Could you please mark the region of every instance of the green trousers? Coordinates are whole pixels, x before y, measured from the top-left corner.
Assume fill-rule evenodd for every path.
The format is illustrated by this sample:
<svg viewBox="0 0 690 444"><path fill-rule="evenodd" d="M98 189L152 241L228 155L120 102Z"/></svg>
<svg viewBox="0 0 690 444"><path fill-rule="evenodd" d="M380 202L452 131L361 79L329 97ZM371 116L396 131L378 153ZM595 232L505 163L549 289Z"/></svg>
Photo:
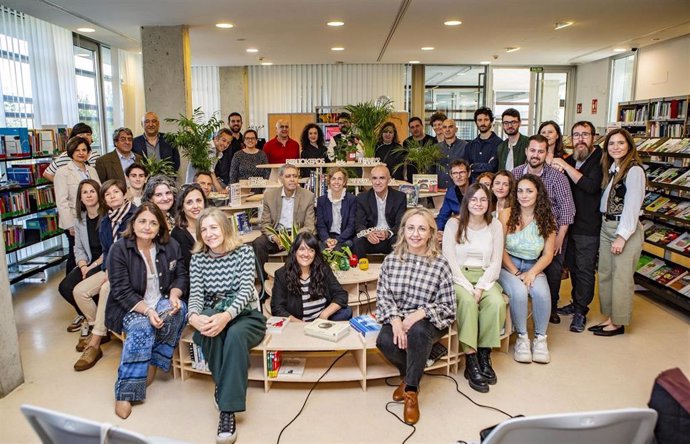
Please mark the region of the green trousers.
<svg viewBox="0 0 690 444"><path fill-rule="evenodd" d="M492 287L484 291L479 303L476 302L474 296L464 288L458 285L454 285L457 302L457 319L459 334L459 341L463 352L475 350L479 347L484 348L494 348L500 346L500 332L505 323L506 313L506 304L502 294L502 287L496 282ZM484 273L482 268L461 267L461 271L471 284L475 285Z"/></svg>
<svg viewBox="0 0 690 444"><path fill-rule="evenodd" d="M638 227L626 242L621 253L616 255L611 253L611 245L616 238L617 221L608 221L604 220L601 227L598 274L600 306L602 314L610 318L615 325L627 325L631 322L632 308L632 300L634 292L634 276L640 257L643 240L643 228L638 222Z"/></svg>
<svg viewBox="0 0 690 444"><path fill-rule="evenodd" d="M265 336L266 324L266 318L258 310L247 310L231 321L220 334L214 337L203 336L198 331L194 333L194 342L201 347L208 364L217 388L217 399L219 410L227 412L240 412L246 410L246 394L248 382L249 354L251 349L259 344ZM217 310L207 309L201 313L210 316L216 314Z"/></svg>

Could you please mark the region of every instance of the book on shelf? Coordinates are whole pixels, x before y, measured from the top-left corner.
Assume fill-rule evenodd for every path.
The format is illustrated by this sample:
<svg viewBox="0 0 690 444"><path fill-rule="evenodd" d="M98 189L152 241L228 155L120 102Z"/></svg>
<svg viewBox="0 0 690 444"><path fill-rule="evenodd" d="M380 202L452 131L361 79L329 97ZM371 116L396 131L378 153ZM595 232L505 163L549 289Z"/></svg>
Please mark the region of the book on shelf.
<svg viewBox="0 0 690 444"><path fill-rule="evenodd" d="M31 157L31 147L28 128L18 128L0 127L0 159L13 158L27 158Z"/></svg>
<svg viewBox="0 0 690 444"><path fill-rule="evenodd" d="M278 373L279 376L289 376L300 377L303 375L306 365L306 358L292 357L285 357L281 359L281 361Z"/></svg>
<svg viewBox="0 0 690 444"><path fill-rule="evenodd" d="M665 285L687 273L686 269L680 266L672 264L666 264L653 271L649 277L654 280L660 284Z"/></svg>
<svg viewBox="0 0 690 444"><path fill-rule="evenodd" d="M661 196L659 193L652 192L648 192L645 196L644 201L643 199L642 207L644 208L648 206L657 199Z"/></svg>
<svg viewBox="0 0 690 444"><path fill-rule="evenodd" d="M663 173L656 177L654 181L660 183L670 184L671 183L685 172L685 169L677 167L672 167L666 169Z"/></svg>
<svg viewBox="0 0 690 444"><path fill-rule="evenodd" d="M690 170L688 170L671 182L671 184L681 186L690 186Z"/></svg>
<svg viewBox="0 0 690 444"><path fill-rule="evenodd" d="M690 208L690 201L680 201L675 207L665 213L666 216L672 217L676 217L680 214L686 211Z"/></svg>
<svg viewBox="0 0 690 444"><path fill-rule="evenodd" d="M413 185L417 185L420 192L438 192L438 176L435 174L413 174L412 179Z"/></svg>
<svg viewBox="0 0 690 444"><path fill-rule="evenodd" d="M679 201L671 200L669 200L656 210L656 212L665 215L667 215L667 213L676 207L679 203Z"/></svg>
<svg viewBox="0 0 690 444"><path fill-rule="evenodd" d="M266 324L268 333L278 334L282 333L285 328L286 328L290 321L290 317L281 317L273 316L268 318Z"/></svg>
<svg viewBox="0 0 690 444"><path fill-rule="evenodd" d="M639 151L645 152L649 152L653 151L655 147L663 143L664 139L660 138L651 138L645 140L639 145L638 150Z"/></svg>
<svg viewBox="0 0 690 444"><path fill-rule="evenodd" d="M690 233L686 232L675 239L668 243L668 248L684 253L690 252Z"/></svg>
<svg viewBox="0 0 690 444"><path fill-rule="evenodd" d="M686 272L674 279L667 283L666 286L680 293L686 287L690 286L690 274Z"/></svg>
<svg viewBox="0 0 690 444"><path fill-rule="evenodd" d="M665 245L677 238L681 235L681 233L668 227L659 226L655 226L646 233L645 233L647 241Z"/></svg>
<svg viewBox="0 0 690 444"><path fill-rule="evenodd" d="M351 326L359 333L366 338L372 336L377 336L381 328L381 324L378 323L375 317L371 314L354 317L349 321Z"/></svg>
<svg viewBox="0 0 690 444"><path fill-rule="evenodd" d="M402 192L406 194L407 202L407 207L415 207L418 205L419 195L419 186L417 185L401 184L398 189Z"/></svg>
<svg viewBox="0 0 690 444"><path fill-rule="evenodd" d="M304 333L307 335L331 341L336 342L349 334L350 330L350 324L346 321L332 321L320 319L315 320L306 324L304 328Z"/></svg>
<svg viewBox="0 0 690 444"><path fill-rule="evenodd" d="M638 266L637 273L649 278L654 272L665 265L665 262L657 258L650 258L650 260L640 267L638 261ZM649 256L641 256L640 260L641 262L643 257L647 258Z"/></svg>
<svg viewBox="0 0 690 444"><path fill-rule="evenodd" d="M658 178L663 175L666 170L668 167L668 165L662 165L660 166L650 167L648 171L647 172L647 179L652 182L657 181Z"/></svg>

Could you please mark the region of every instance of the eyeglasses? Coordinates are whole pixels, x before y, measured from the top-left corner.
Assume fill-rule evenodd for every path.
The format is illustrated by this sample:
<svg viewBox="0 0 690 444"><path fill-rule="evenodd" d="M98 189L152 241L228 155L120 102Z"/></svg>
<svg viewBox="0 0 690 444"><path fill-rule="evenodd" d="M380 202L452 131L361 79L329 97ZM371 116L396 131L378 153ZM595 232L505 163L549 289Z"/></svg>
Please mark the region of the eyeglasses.
<svg viewBox="0 0 690 444"><path fill-rule="evenodd" d="M591 136L592 134L588 132L584 132L582 133L573 133L572 135L574 139L577 138L587 138Z"/></svg>
<svg viewBox="0 0 690 444"><path fill-rule="evenodd" d="M504 121L502 122L503 126L518 126L520 123L520 121L516 120L514 121Z"/></svg>
<svg viewBox="0 0 690 444"><path fill-rule="evenodd" d="M429 227L425 226L420 226L416 227L412 225L408 225L404 227L406 232L411 234L415 232L422 235L427 233L429 231Z"/></svg>

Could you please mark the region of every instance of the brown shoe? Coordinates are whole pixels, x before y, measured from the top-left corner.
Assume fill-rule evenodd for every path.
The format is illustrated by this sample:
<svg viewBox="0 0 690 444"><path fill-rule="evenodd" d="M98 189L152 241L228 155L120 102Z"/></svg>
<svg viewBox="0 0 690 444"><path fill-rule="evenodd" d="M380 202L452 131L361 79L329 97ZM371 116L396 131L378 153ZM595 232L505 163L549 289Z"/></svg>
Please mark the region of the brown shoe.
<svg viewBox="0 0 690 444"><path fill-rule="evenodd" d="M83 352L86 348L91 339L91 334L90 334L86 336L80 336L78 343L75 348L77 352Z"/></svg>
<svg viewBox="0 0 690 444"><path fill-rule="evenodd" d="M393 393L392 397L393 401L400 402L404 400L404 389L406 384L405 384L404 380L403 380Z"/></svg>
<svg viewBox="0 0 690 444"><path fill-rule="evenodd" d="M100 347L96 348L89 346L87 346L82 355L76 363L75 362L74 369L76 371L82 371L87 370L91 368L101 359L103 355L102 351Z"/></svg>
<svg viewBox="0 0 690 444"><path fill-rule="evenodd" d="M419 410L417 392L409 391L404 391L404 422L411 425L415 424L419 421L420 414Z"/></svg>

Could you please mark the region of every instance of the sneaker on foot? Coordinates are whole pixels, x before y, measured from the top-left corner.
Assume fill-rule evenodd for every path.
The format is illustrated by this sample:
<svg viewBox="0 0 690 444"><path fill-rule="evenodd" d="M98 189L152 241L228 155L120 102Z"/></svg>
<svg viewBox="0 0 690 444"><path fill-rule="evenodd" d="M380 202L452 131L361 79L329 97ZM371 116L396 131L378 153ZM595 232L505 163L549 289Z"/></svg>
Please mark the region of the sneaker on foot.
<svg viewBox="0 0 690 444"><path fill-rule="evenodd" d="M527 334L518 334L517 340L516 340L514 348L514 357L515 361L523 363L531 363L533 358L531 353L530 348L529 338Z"/></svg>
<svg viewBox="0 0 690 444"><path fill-rule="evenodd" d="M71 322L68 326L67 329L68 332L75 332L80 330L82 326L82 324L85 320L85 317L81 315L76 315L76 316Z"/></svg>
<svg viewBox="0 0 690 444"><path fill-rule="evenodd" d="M216 441L217 444L231 444L235 442L237 438L237 434L235 416L233 412L221 412L220 414L217 434Z"/></svg>
<svg viewBox="0 0 690 444"><path fill-rule="evenodd" d="M556 311L559 315L564 315L568 316L569 315L573 315L575 312L575 307L573 303L571 303L561 307L557 308Z"/></svg>
<svg viewBox="0 0 690 444"><path fill-rule="evenodd" d="M547 344L547 335L537 335L534 340L533 343L532 359L534 362L546 364L550 362L550 355Z"/></svg>
<svg viewBox="0 0 690 444"><path fill-rule="evenodd" d="M574 313L572 321L569 328L571 332L581 333L585 330L586 316L580 313Z"/></svg>

